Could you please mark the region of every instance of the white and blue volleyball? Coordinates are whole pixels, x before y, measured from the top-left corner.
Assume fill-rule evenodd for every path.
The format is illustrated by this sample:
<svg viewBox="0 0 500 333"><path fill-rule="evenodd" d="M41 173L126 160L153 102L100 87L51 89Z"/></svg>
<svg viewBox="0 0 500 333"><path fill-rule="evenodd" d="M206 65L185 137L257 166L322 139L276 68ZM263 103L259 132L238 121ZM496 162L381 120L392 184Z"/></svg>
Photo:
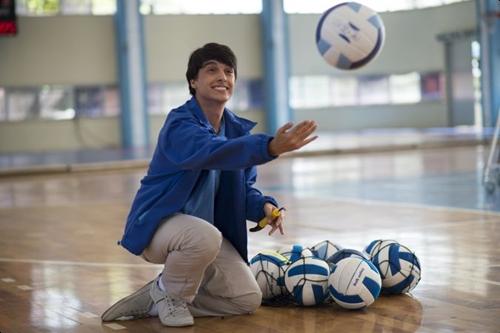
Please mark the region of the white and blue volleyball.
<svg viewBox="0 0 500 333"><path fill-rule="evenodd" d="M381 277L376 267L369 261L359 257L354 256L342 259L334 266L328 281L328 290L334 301L340 306L347 309L358 309L366 307L370 305L377 299L380 294L381 288Z"/></svg>
<svg viewBox="0 0 500 333"><path fill-rule="evenodd" d="M387 247L391 244L397 244L399 243L395 240L387 240L377 239L379 240L374 240L370 242L370 244L363 249L363 254L367 256L370 260L373 258L374 254L379 252L382 249Z"/></svg>
<svg viewBox="0 0 500 333"><path fill-rule="evenodd" d="M310 248L310 249L315 256L321 259L325 260L333 255L343 248L339 245L334 243L328 240L324 240Z"/></svg>
<svg viewBox="0 0 500 333"><path fill-rule="evenodd" d="M323 13L318 23L316 31L316 43L318 50L321 55L330 65L343 70L352 70L363 66L374 59L381 52L385 37L385 30L383 22L380 16L373 10L368 7L356 2L345 2L334 6Z"/></svg>
<svg viewBox="0 0 500 333"><path fill-rule="evenodd" d="M275 251L263 251L254 256L250 261L250 268L259 286L262 293L262 297L265 301L282 295L286 293L286 289L284 283L284 274L288 264L288 259Z"/></svg>
<svg viewBox="0 0 500 333"><path fill-rule="evenodd" d="M308 248L306 248L299 244L295 244L290 247L286 247L279 250L278 252L285 257L291 262L293 262L301 258L309 257L313 257L314 255L312 251Z"/></svg>
<svg viewBox="0 0 500 333"><path fill-rule="evenodd" d="M313 257L302 257L289 265L286 271L284 280L286 288L293 296L296 303L303 306L311 306L320 304L328 297L328 279L330 271L329 265L324 260Z"/></svg>
<svg viewBox="0 0 500 333"><path fill-rule="evenodd" d="M362 259L369 260L368 256L359 251L358 251L354 249L341 249L333 254L333 255L329 256L326 260L329 264L337 264L340 260L351 257L357 257Z"/></svg>
<svg viewBox="0 0 500 333"><path fill-rule="evenodd" d="M371 256L371 261L378 269L381 275L382 281L382 291L385 293L396 294L407 293L416 287L421 278L421 267L418 259L414 252L407 247L395 241L387 240L377 240L370 243L366 250Z"/></svg>

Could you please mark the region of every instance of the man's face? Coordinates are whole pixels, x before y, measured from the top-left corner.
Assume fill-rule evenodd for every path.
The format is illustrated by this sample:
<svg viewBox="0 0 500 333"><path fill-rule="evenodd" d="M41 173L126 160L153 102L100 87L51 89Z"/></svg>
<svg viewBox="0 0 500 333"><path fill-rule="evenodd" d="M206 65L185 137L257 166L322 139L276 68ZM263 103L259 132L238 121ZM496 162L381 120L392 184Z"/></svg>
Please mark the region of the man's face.
<svg viewBox="0 0 500 333"><path fill-rule="evenodd" d="M215 102L226 103L232 95L235 81L235 76L234 69L231 67L215 60L210 60L205 62L198 72L198 74L196 78L190 81L190 86L196 90L196 98L200 101Z"/></svg>

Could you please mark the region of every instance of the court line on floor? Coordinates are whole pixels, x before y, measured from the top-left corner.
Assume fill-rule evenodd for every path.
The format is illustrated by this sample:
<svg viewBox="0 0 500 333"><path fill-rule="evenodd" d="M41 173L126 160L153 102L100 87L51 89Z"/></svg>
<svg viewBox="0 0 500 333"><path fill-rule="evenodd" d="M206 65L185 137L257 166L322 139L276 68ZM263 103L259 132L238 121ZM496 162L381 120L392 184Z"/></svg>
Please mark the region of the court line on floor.
<svg viewBox="0 0 500 333"><path fill-rule="evenodd" d="M402 208L423 208L431 210L440 211L458 212L469 213L477 215L487 215L491 216L500 217L500 212L489 210L470 209L464 208L441 206L436 206L423 204L400 202L389 201L379 200L359 199L355 198L345 198L333 196L316 196L318 195L310 196L305 195L304 198L313 199L317 198L320 199L332 199L341 202L362 204L377 205L396 206ZM294 196L297 198L301 198L301 196Z"/></svg>
<svg viewBox="0 0 500 333"><path fill-rule="evenodd" d="M155 269L163 267L163 265L155 264L134 264L118 263L110 262L112 263L92 262L68 261L49 260L27 259L0 258L0 262L11 263L19 263L36 264L59 265L63 266L66 265L94 267L107 267L138 268L155 268Z"/></svg>

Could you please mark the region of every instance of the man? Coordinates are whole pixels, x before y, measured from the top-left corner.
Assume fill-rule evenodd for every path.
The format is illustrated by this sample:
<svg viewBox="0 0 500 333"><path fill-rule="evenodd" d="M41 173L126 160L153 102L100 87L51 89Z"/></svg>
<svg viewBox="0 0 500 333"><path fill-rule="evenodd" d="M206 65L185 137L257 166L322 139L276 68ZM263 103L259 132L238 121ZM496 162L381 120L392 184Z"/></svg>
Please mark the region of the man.
<svg viewBox="0 0 500 333"><path fill-rule="evenodd" d="M227 46L209 42L190 55L186 76L192 98L183 105L170 112L160 132L158 142L147 173L133 202L121 243L126 249L152 263L164 264L164 270L158 277L133 294L119 301L102 315L104 322L126 316L139 317L157 315L165 326L188 326L194 323L193 316L220 316L253 313L261 303L261 292L247 264L247 241L246 220L258 221L267 216L271 228L270 235L278 229L283 235L283 215L275 219L272 214L278 203L252 186L256 180L256 166L270 161L283 153L296 150L314 140L316 136L310 137L317 127L313 121L305 121L294 126L289 123L280 128L274 137L263 134L249 134L255 123L238 117L224 107L232 95L237 73L236 57Z"/></svg>

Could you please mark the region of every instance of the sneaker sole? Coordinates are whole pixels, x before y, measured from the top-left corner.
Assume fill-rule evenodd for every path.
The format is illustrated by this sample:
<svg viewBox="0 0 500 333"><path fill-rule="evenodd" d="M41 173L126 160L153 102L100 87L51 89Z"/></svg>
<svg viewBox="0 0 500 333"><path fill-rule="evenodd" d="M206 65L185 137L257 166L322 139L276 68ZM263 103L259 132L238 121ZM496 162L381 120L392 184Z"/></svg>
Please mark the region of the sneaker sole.
<svg viewBox="0 0 500 333"><path fill-rule="evenodd" d="M120 300L109 308L103 313L101 317L102 321L112 321L117 319L121 317L129 316L139 318L149 317L148 313L153 305L153 300L150 301L146 309L144 309L144 313L136 313L128 314L123 312L117 312L117 309L124 304L130 300L139 296L145 294L150 298L149 292L151 285L155 280L153 280L132 294ZM116 312L118 313L112 313Z"/></svg>

